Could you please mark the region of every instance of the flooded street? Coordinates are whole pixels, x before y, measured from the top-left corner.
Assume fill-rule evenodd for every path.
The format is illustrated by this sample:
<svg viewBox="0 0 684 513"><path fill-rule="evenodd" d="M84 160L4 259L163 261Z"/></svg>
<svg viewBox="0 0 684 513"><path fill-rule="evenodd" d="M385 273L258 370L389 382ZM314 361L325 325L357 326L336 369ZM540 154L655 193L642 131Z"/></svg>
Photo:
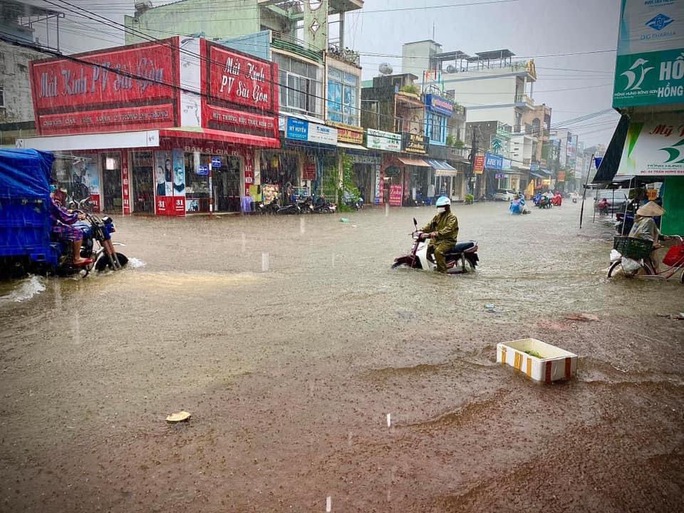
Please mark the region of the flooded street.
<svg viewBox="0 0 684 513"><path fill-rule="evenodd" d="M369 209L357 213L292 217L192 217L181 219L117 217L116 239L133 264L123 272L78 279L32 279L0 285L0 439L0 511L69 512L115 511L262 512L382 512L583 511L610 512L678 511L684 488L684 322L657 315L684 312L684 286L677 281L605 280L613 228L603 221L591 222L591 201L586 204L583 230L578 230L579 203L511 217L504 202L455 206L462 240L479 240L480 269L475 274L449 277L406 269L390 270L393 258L409 251L414 215L422 227L434 214L433 208ZM566 384L538 385L495 361L497 342L534 337L580 355L577 378ZM181 409L193 413L188 423L166 424L166 416ZM595 315L599 321L582 322L565 319L580 312Z"/></svg>

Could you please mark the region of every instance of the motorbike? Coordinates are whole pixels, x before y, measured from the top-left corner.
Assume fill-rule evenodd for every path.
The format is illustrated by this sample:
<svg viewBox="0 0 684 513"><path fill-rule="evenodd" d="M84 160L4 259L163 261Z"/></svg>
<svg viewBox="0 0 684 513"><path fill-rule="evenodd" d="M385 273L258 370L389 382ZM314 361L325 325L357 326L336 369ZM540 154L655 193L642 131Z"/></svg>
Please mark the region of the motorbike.
<svg viewBox="0 0 684 513"><path fill-rule="evenodd" d="M280 208L277 201L273 200L268 203L260 202L257 205L256 211L262 214L276 214Z"/></svg>
<svg viewBox="0 0 684 513"><path fill-rule="evenodd" d="M347 207L352 208L358 211L362 209L364 205L364 202L362 198L358 197L349 196L344 198L344 203Z"/></svg>
<svg viewBox="0 0 684 513"><path fill-rule="evenodd" d="M413 220L415 231L411 234L414 241L413 245L409 254L395 258L392 268L406 267L433 271L436 269L436 265L433 254L428 251L428 245L427 238L424 233L418 231L417 222L415 218ZM456 243L451 251L446 254L447 272L450 274L461 274L475 271L479 261L477 241L471 240L459 243Z"/></svg>
<svg viewBox="0 0 684 513"><path fill-rule="evenodd" d="M86 276L94 269L99 272L107 270L119 270L127 265L128 259L124 254L116 251L115 246L123 246L123 244L112 242L112 235L116 230L114 220L108 216L102 217L81 209L74 210L85 215L85 221L79 221L73 225L83 231L83 240L80 252L81 258L89 259L93 262L85 266L73 264L73 249L71 243L59 240L53 241L53 245L57 247L57 251L59 256L57 266L52 270L59 275L69 275L84 272ZM87 198L81 202L75 205L82 208L87 204Z"/></svg>
<svg viewBox="0 0 684 513"><path fill-rule="evenodd" d="M280 207L275 213L279 215L289 215L300 214L301 210L297 200L286 205Z"/></svg>
<svg viewBox="0 0 684 513"><path fill-rule="evenodd" d="M333 203L329 202L323 197L319 197L314 200L313 207L313 213L335 213L338 207Z"/></svg>

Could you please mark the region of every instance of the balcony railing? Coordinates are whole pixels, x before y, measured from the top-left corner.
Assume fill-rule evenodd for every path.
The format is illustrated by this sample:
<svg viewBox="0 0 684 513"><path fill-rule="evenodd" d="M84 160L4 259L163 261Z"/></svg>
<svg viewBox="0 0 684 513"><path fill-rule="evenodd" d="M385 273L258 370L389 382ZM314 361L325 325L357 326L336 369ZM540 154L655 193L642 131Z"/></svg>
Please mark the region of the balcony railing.
<svg viewBox="0 0 684 513"><path fill-rule="evenodd" d="M323 63L323 53L316 50L308 49L297 42L273 37L272 42L272 47L281 50L292 53L319 63Z"/></svg>
<svg viewBox="0 0 684 513"><path fill-rule="evenodd" d="M532 99L530 97L525 94L517 94L515 97L515 103L518 104L524 104L529 107L534 107L534 103Z"/></svg>
<svg viewBox="0 0 684 513"><path fill-rule="evenodd" d="M348 48L341 48L336 45L330 45L328 49L328 55L336 59L358 67L360 66L360 53L352 50Z"/></svg>

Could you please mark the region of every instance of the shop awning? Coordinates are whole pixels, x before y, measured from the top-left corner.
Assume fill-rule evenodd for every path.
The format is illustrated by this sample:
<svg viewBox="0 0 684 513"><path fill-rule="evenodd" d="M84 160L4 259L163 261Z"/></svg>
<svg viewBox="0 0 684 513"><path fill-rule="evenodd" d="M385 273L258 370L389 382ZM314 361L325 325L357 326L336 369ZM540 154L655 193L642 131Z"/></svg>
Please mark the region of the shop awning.
<svg viewBox="0 0 684 513"><path fill-rule="evenodd" d="M133 132L126 132L39 137L26 139L17 139L16 144L17 148L31 148L43 151L70 151L120 149L135 148L159 148L161 137L180 138L195 141L229 143L265 148L280 148L280 143L279 139L244 134L227 132L211 129L163 129Z"/></svg>
<svg viewBox="0 0 684 513"><path fill-rule="evenodd" d="M684 140L681 135L682 115L663 114L661 115L654 115L647 120L631 119L625 140L616 177L624 176L651 177L680 176L684 177Z"/></svg>
<svg viewBox="0 0 684 513"><path fill-rule="evenodd" d="M174 128L159 130L159 137L167 137L206 142L219 142L236 144L264 148L280 148L280 143L279 139L232 132L227 132L219 130L203 128L193 129Z"/></svg>
<svg viewBox="0 0 684 513"><path fill-rule="evenodd" d="M91 150L100 150L130 148L155 148L159 146L159 130L151 130L147 131L94 134L87 134L41 137L22 139L16 139L16 148L30 148L45 151L68 151Z"/></svg>
<svg viewBox="0 0 684 513"><path fill-rule="evenodd" d="M457 176L458 170L449 164L447 162L433 159L424 159L435 171L435 176Z"/></svg>
<svg viewBox="0 0 684 513"><path fill-rule="evenodd" d="M368 151L368 150L365 146L347 143L339 142L337 144L338 148L339 147L352 150L361 151Z"/></svg>
<svg viewBox="0 0 684 513"><path fill-rule="evenodd" d="M423 167L430 167L430 165L422 159L417 158L403 157L398 157L397 160L402 164L410 166Z"/></svg>
<svg viewBox="0 0 684 513"><path fill-rule="evenodd" d="M536 178L542 179L546 178L546 176L537 172L530 171L530 176L532 176Z"/></svg>
<svg viewBox="0 0 684 513"><path fill-rule="evenodd" d="M617 172L620 164L621 157L629 126L629 116L623 115L620 120L611 139L605 154L593 180L593 183L606 183L611 181Z"/></svg>

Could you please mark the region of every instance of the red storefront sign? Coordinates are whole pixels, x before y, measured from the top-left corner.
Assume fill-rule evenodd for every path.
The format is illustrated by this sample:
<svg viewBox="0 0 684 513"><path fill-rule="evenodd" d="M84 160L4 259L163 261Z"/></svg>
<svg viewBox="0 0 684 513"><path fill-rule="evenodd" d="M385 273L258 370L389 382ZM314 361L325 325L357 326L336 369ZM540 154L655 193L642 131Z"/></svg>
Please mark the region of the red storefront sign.
<svg viewBox="0 0 684 513"><path fill-rule="evenodd" d="M170 104L115 109L108 110L86 111L39 115L37 116L42 135L57 135L74 133L113 132L124 130L140 130L154 128L168 128L174 126L174 105Z"/></svg>
<svg viewBox="0 0 684 513"><path fill-rule="evenodd" d="M208 103L213 104L224 102L250 107L266 112L278 114L278 89L277 85L278 73L276 64L239 53L203 39L202 43L206 49L205 55L208 69L207 80L203 82L203 89L208 87L208 91L202 91L209 95Z"/></svg>
<svg viewBox="0 0 684 513"><path fill-rule="evenodd" d="M474 173L478 174L482 174L484 170L485 159L485 155L476 155L474 161Z"/></svg>
<svg viewBox="0 0 684 513"><path fill-rule="evenodd" d="M90 201L92 205L92 211L97 213L102 211L101 210L101 199L100 194L92 194L91 192L90 197Z"/></svg>
<svg viewBox="0 0 684 513"><path fill-rule="evenodd" d="M389 202L390 206L402 206L402 192L403 190L402 185L390 185L390 193Z"/></svg>
<svg viewBox="0 0 684 513"><path fill-rule="evenodd" d="M155 202L155 215L174 215L174 202L173 204L174 197L170 196L157 196Z"/></svg>
<svg viewBox="0 0 684 513"><path fill-rule="evenodd" d="M178 68L178 37L161 41L60 58L31 62L31 84L38 131L42 134L82 133L136 129L153 126L175 126L178 96L179 73ZM132 108L147 106L151 103L163 104L143 110ZM110 116L108 121L102 120L105 115ZM163 118L154 117L154 112Z"/></svg>
<svg viewBox="0 0 684 513"><path fill-rule="evenodd" d="M316 178L316 167L315 163L305 163L303 167L303 171L302 178L304 180L315 180Z"/></svg>
<svg viewBox="0 0 684 513"><path fill-rule="evenodd" d="M278 127L276 118L254 114L236 110L208 105L206 107L207 121L209 128L224 129L228 131L245 132L255 132L262 133L271 137L277 137Z"/></svg>

